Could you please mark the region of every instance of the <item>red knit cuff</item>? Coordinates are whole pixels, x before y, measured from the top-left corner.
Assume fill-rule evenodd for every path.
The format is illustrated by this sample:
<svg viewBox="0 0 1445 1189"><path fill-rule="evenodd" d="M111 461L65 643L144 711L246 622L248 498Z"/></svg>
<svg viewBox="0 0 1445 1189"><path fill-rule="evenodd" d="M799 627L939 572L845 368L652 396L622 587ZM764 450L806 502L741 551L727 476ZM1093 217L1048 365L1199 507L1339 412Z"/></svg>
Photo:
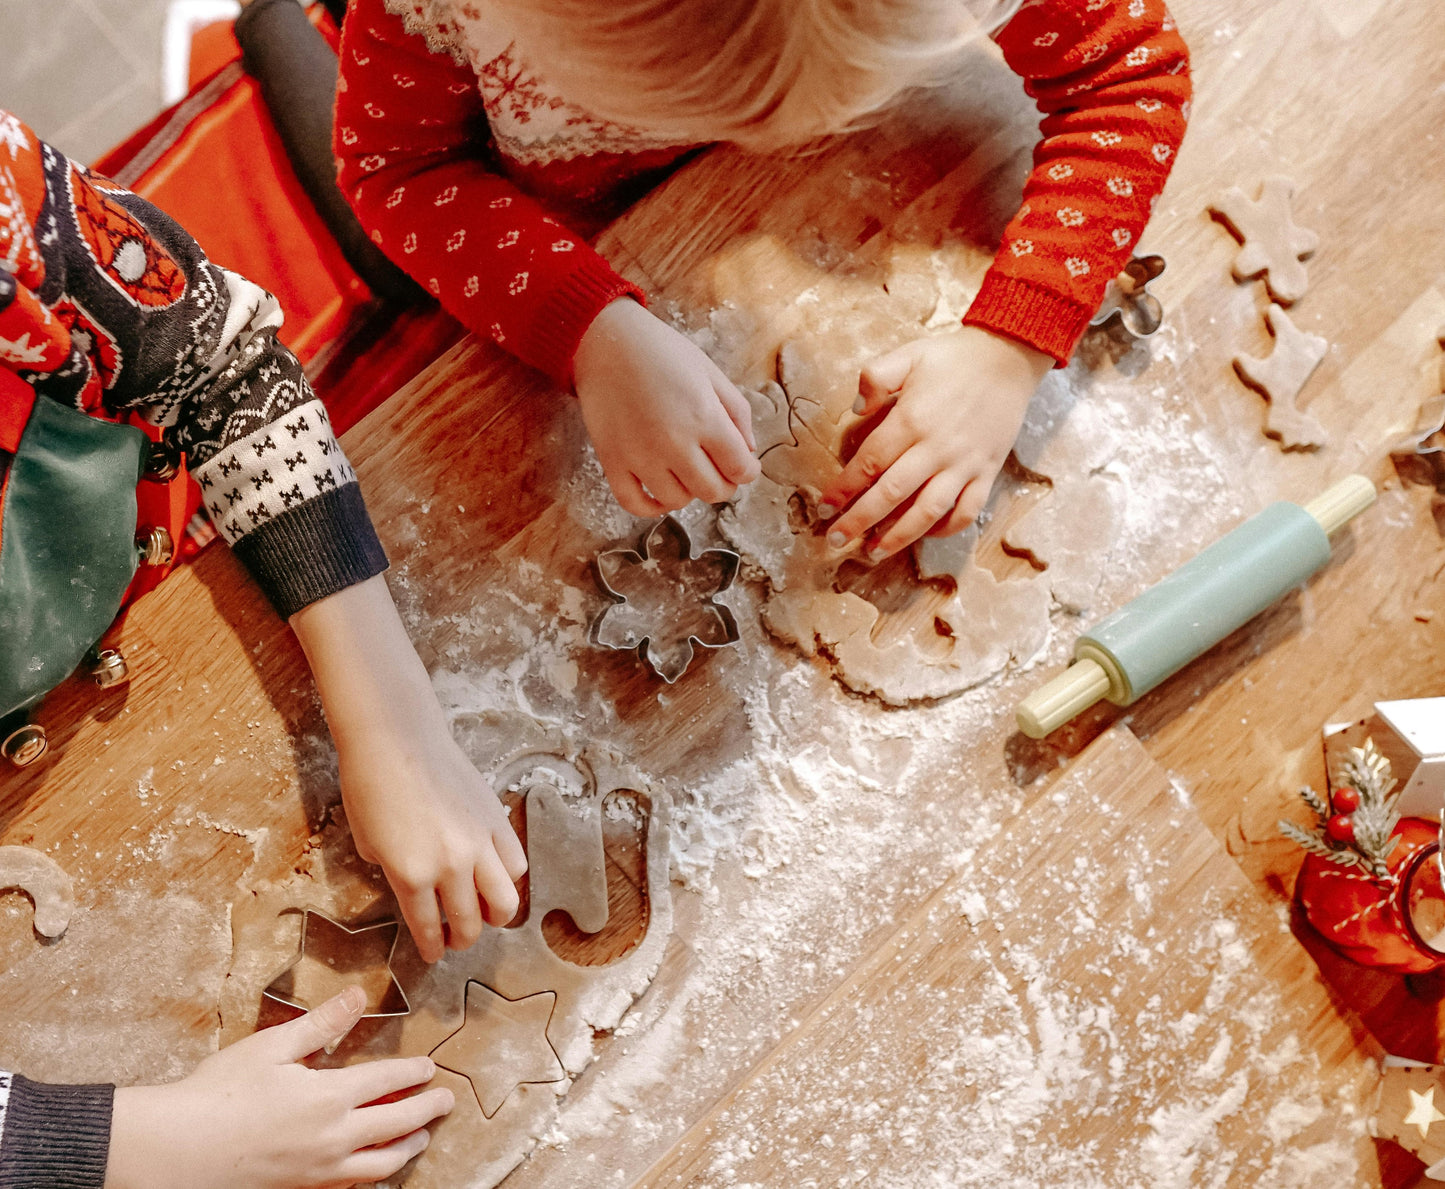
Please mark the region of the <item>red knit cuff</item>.
<svg viewBox="0 0 1445 1189"><path fill-rule="evenodd" d="M619 275L600 257L590 252L583 255L576 268L557 283L538 309L525 341L516 348L518 356L543 371L563 388L571 389L573 382L573 360L582 336L604 307L620 297L631 297L646 305L643 291Z"/></svg>
<svg viewBox="0 0 1445 1189"><path fill-rule="evenodd" d="M1013 339L1053 357L1059 366L1066 366L1094 311L1068 298L1024 280L1003 274L991 268L986 274L980 290L962 320L964 324L978 326Z"/></svg>

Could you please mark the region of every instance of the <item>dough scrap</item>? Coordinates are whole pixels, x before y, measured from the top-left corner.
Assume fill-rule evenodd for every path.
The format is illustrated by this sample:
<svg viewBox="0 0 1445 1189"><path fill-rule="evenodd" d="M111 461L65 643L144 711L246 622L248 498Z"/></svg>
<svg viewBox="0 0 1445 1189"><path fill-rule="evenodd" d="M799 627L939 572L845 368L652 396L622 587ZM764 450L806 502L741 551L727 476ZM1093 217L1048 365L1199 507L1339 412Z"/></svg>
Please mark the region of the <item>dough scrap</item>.
<svg viewBox="0 0 1445 1189"><path fill-rule="evenodd" d="M1275 341L1271 354L1263 359L1247 355L1235 356L1233 363L1241 378L1264 395L1268 402L1264 431L1267 436L1278 439L1284 449L1316 449L1326 444L1329 436L1319 421L1298 406L1299 393L1328 351L1328 341L1321 336L1299 330L1280 305L1270 304L1265 318Z"/></svg>
<svg viewBox="0 0 1445 1189"><path fill-rule="evenodd" d="M0 891L18 889L28 894L34 902L34 929L48 939L57 939L66 932L75 906L73 884L69 875L50 857L31 847L9 845L0 847Z"/></svg>
<svg viewBox="0 0 1445 1189"><path fill-rule="evenodd" d="M1290 204L1295 185L1287 176L1275 175L1264 180L1258 200L1251 200L1237 187L1232 188L1213 204L1210 208L1242 242L1234 261L1233 274L1238 281L1263 276L1270 295L1275 302L1287 305L1299 300L1308 289L1308 273L1302 261L1319 247L1319 236L1295 223Z"/></svg>

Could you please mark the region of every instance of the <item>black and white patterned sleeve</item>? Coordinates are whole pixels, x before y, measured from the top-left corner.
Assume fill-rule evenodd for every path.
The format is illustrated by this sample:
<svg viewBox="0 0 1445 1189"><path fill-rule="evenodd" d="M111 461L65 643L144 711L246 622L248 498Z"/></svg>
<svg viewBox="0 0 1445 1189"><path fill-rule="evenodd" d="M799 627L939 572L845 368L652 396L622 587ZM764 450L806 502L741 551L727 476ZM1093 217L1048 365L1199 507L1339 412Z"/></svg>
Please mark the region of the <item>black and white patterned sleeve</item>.
<svg viewBox="0 0 1445 1189"><path fill-rule="evenodd" d="M111 1085L52 1085L35 1082L16 1074L0 1072L0 1189L102 1189L108 1160L115 1086Z"/></svg>
<svg viewBox="0 0 1445 1189"><path fill-rule="evenodd" d="M71 317L72 365L29 378L37 390L67 403L81 403L100 369L105 408L134 411L167 430L185 456L213 522L285 618L308 604L384 571L387 561L367 513L355 476L297 359L276 338L283 317L276 299L259 286L209 260L194 239L159 208L42 145L46 198L36 237L46 264L40 299Z"/></svg>

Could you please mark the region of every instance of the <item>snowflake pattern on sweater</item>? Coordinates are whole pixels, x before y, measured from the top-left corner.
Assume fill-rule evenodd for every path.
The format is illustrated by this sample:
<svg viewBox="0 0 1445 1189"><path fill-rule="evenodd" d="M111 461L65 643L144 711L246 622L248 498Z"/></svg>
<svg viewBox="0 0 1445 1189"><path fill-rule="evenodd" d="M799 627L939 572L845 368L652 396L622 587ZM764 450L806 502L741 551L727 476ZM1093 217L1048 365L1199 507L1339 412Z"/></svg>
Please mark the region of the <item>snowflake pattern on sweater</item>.
<svg viewBox="0 0 1445 1189"><path fill-rule="evenodd" d="M635 198L697 146L669 145L579 112L530 65L495 12L477 0L353 0L343 37L335 139L340 184L375 242L470 327L567 385L576 344L596 313L619 294L642 296L587 246L584 235L566 235L551 212L565 209L584 231ZM1173 163L1184 129L1190 95L1187 50L1162 0L1026 0L997 35L998 44L1044 116L1022 207L1006 229L997 257L964 321L1022 341L1065 363L1096 309L1109 279L1126 263Z"/></svg>
<svg viewBox="0 0 1445 1189"><path fill-rule="evenodd" d="M208 512L284 617L327 594L380 573L386 563L352 472L296 358L275 338L283 317L274 297L253 283L210 262L188 234L157 208L42 143L15 116L0 111L0 364L39 395L107 419L135 415L166 429L202 490ZM249 465L261 442L285 435L279 423L300 416L308 435L271 467Z"/></svg>

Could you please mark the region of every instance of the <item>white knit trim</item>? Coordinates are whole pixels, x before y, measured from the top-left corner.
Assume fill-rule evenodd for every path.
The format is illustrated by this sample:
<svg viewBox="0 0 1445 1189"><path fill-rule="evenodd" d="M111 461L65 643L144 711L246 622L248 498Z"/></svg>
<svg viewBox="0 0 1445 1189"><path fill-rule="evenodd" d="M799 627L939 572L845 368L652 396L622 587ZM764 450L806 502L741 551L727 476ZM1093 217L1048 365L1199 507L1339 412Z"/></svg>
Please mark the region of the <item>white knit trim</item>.
<svg viewBox="0 0 1445 1189"><path fill-rule="evenodd" d="M402 19L404 27L408 33L422 37L431 52L448 54L459 66L467 63L464 44L447 0L382 0L387 12Z"/></svg>
<svg viewBox="0 0 1445 1189"><path fill-rule="evenodd" d="M297 506L357 479L333 432L323 403L313 398L220 451L195 472L214 524L230 543Z"/></svg>

